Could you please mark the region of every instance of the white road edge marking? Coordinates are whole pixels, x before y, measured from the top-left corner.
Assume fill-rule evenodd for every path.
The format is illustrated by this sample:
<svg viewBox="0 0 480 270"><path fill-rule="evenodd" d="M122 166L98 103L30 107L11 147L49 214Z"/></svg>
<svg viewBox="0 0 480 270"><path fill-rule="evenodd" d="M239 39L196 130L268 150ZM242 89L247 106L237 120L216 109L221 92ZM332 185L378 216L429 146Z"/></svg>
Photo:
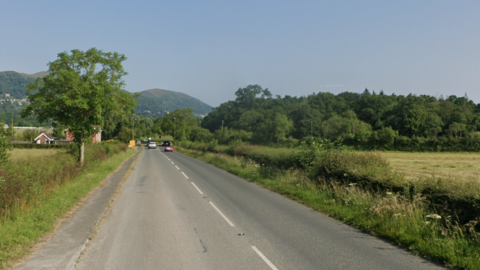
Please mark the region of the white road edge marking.
<svg viewBox="0 0 480 270"><path fill-rule="evenodd" d="M186 177L184 178L189 179L187 175L183 172L181 173Z"/></svg>
<svg viewBox="0 0 480 270"><path fill-rule="evenodd" d="M234 227L234 224L219 210L211 201L210 203L214 208L227 222L227 224L228 222L230 226Z"/></svg>
<svg viewBox="0 0 480 270"><path fill-rule="evenodd" d="M172 164L175 164L173 163L175 162L171 161Z"/></svg>
<svg viewBox="0 0 480 270"><path fill-rule="evenodd" d="M278 268L264 255L263 254L259 249L254 246L251 246L252 248L263 260L272 270L278 270Z"/></svg>
<svg viewBox="0 0 480 270"><path fill-rule="evenodd" d="M193 186L197 189L199 193L203 195L203 192L192 182L191 182Z"/></svg>
<svg viewBox="0 0 480 270"><path fill-rule="evenodd" d="M179 170L180 170L178 166L175 165L175 167Z"/></svg>

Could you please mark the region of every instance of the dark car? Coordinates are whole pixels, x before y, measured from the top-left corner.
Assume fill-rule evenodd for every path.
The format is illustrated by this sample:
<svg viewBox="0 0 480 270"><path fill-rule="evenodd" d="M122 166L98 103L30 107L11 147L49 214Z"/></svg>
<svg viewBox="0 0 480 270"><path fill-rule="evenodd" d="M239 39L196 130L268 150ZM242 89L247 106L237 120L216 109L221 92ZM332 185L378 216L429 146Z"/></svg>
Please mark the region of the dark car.
<svg viewBox="0 0 480 270"><path fill-rule="evenodd" d="M171 143L168 141L164 141L162 144L162 146L171 146Z"/></svg>

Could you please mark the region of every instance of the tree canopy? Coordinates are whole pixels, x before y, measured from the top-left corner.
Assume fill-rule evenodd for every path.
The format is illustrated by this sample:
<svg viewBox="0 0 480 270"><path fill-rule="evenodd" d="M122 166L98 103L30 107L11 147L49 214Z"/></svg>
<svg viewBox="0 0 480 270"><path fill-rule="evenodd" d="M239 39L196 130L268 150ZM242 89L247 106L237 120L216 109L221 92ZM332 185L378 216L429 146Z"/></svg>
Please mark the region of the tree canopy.
<svg viewBox="0 0 480 270"><path fill-rule="evenodd" d="M378 94L367 89L361 93L344 92L336 95L328 92L322 92L305 97L277 96L273 98L271 92L258 85L249 85L236 91L236 99L221 104L202 120L202 126L213 133L222 128L222 121L224 129L251 132L251 144L279 144L294 140L301 140L310 136L319 137L361 149L382 149L416 151L480 151L480 104L476 104L466 96L460 97L454 95L438 98L426 95L385 95L382 90Z"/></svg>
<svg viewBox="0 0 480 270"><path fill-rule="evenodd" d="M126 60L125 56L116 52L104 52L95 48L92 48L84 52L79 50L72 50L71 53L65 52L59 53L57 60L49 63L48 75L28 85L29 103L22 112L22 117L35 115L40 122L52 120L68 128L74 135L75 141L80 147L79 161L83 163L84 149L84 144L87 138L99 131L95 127L104 125L104 115L109 114L129 114L133 113L136 102L131 95L122 89L125 84L123 78L126 74L121 63Z"/></svg>

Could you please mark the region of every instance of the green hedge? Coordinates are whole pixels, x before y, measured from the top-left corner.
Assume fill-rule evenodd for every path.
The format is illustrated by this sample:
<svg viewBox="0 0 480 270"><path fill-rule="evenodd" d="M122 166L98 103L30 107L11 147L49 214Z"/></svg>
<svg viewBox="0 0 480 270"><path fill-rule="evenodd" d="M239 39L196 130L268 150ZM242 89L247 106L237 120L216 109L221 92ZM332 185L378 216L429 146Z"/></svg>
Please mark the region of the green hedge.
<svg viewBox="0 0 480 270"><path fill-rule="evenodd" d="M71 144L40 144L32 143L30 144L11 144L12 148L21 149L52 149L67 148L71 147Z"/></svg>

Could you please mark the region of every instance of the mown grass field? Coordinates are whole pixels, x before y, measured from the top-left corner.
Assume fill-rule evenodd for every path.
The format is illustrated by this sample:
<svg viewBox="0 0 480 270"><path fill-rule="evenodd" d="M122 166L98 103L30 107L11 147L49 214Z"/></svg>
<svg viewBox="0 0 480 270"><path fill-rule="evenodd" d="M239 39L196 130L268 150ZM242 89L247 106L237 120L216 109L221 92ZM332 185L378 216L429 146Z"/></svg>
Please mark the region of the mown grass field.
<svg viewBox="0 0 480 270"><path fill-rule="evenodd" d="M429 177L454 179L458 181L466 180L469 181L473 180L480 181L480 153L421 153L399 152L380 152L380 155L387 160L394 171L402 173L408 178L416 179Z"/></svg>

